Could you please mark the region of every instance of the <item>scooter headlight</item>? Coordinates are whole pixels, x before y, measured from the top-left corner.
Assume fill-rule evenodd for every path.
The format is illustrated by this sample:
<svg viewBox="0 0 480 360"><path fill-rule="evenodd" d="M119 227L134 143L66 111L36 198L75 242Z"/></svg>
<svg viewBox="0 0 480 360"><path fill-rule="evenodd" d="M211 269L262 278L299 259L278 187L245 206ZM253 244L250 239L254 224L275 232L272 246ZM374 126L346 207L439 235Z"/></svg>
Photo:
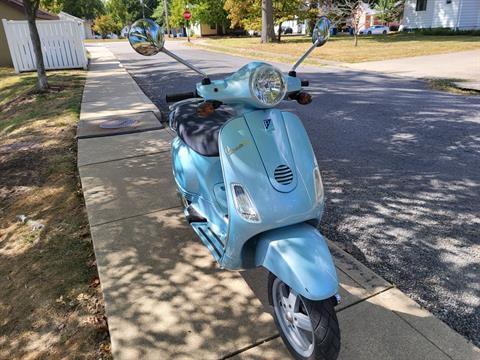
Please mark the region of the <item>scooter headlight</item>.
<svg viewBox="0 0 480 360"><path fill-rule="evenodd" d="M314 178L315 189L316 197L316 202L319 203L323 201L324 197L324 190L321 176L318 167L315 167L313 174Z"/></svg>
<svg viewBox="0 0 480 360"><path fill-rule="evenodd" d="M260 222L260 217L254 204L251 198L246 190L241 185L237 184L233 184L231 185L234 201L235 207L237 212L245 221L257 223Z"/></svg>
<svg viewBox="0 0 480 360"><path fill-rule="evenodd" d="M250 91L253 98L262 106L266 106L271 107L275 106L283 100L286 94L286 81L281 71L270 65L266 64L257 68L250 76Z"/></svg>

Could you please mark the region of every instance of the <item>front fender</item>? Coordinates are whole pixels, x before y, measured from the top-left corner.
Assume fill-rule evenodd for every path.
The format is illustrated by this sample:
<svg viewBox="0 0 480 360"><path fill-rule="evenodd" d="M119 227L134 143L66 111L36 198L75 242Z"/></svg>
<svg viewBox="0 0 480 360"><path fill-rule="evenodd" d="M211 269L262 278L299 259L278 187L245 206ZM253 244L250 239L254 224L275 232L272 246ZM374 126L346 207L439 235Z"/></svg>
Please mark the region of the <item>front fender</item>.
<svg viewBox="0 0 480 360"><path fill-rule="evenodd" d="M269 231L259 235L256 247L255 257L256 265L264 267L298 293L310 300L322 300L335 295L338 291L338 284L335 266L325 240L318 230L310 225L303 223Z"/></svg>

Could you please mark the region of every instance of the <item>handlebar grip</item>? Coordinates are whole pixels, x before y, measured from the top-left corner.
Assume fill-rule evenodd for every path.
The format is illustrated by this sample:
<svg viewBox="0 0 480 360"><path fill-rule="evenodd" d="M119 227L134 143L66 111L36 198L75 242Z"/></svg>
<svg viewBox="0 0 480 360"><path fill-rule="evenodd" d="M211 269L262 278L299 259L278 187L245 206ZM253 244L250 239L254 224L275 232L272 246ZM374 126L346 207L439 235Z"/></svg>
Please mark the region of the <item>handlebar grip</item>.
<svg viewBox="0 0 480 360"><path fill-rule="evenodd" d="M179 93L168 95L167 93L166 98L166 102L176 102L192 98L194 98L198 97L197 93L195 92L188 92L184 93Z"/></svg>
<svg viewBox="0 0 480 360"><path fill-rule="evenodd" d="M301 82L301 86L304 87L308 87L309 85L309 81L307 80L302 80Z"/></svg>

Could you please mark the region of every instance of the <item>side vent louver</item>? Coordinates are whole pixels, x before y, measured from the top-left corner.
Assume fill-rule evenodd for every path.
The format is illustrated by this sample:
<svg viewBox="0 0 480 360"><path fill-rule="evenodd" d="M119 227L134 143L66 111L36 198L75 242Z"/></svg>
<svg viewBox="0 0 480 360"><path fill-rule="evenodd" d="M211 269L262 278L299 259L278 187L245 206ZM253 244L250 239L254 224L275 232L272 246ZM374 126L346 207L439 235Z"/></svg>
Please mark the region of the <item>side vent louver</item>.
<svg viewBox="0 0 480 360"><path fill-rule="evenodd" d="M293 174L291 169L286 165L280 165L275 169L274 173L274 177L276 181L280 184L285 185L289 185L293 180Z"/></svg>

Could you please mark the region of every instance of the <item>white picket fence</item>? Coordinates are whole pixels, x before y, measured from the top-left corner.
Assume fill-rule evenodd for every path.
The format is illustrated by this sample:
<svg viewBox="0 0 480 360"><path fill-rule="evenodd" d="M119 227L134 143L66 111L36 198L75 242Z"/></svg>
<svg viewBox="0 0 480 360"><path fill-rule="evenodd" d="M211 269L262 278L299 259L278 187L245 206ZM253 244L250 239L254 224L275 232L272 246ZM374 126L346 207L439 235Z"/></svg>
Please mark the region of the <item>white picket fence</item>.
<svg viewBox="0 0 480 360"><path fill-rule="evenodd" d="M50 20L40 20L36 22L41 42L44 62L46 69L61 69L82 68L86 69L88 62L85 49L80 32L82 29L74 21ZM2 19L11 56L16 72L31 71L36 69L36 62L31 40L27 21L8 20Z"/></svg>

